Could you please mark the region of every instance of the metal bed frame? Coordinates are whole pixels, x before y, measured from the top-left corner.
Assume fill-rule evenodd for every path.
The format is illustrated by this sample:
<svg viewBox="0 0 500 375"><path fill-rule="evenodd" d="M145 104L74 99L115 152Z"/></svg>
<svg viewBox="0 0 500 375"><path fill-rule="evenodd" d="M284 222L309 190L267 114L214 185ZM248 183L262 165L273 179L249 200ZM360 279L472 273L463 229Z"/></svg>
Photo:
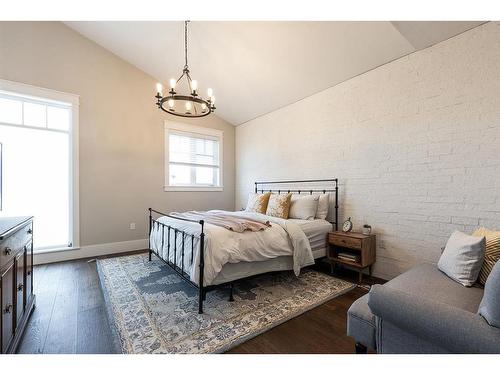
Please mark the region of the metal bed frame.
<svg viewBox="0 0 500 375"><path fill-rule="evenodd" d="M205 238L204 227L205 223L204 220L195 220L183 218L168 214L149 208L149 242L148 246L149 250L149 261L151 261L153 253L164 262L172 269L183 279L188 282L194 287L198 289L198 313L203 314L203 301L205 300L207 291L223 285L229 285L230 290L229 301L233 301L233 281L225 284L209 286L204 286L204 250ZM267 181L255 182L255 193L263 193L267 192L280 194L289 193L307 193L311 194L316 193L334 193L335 200L334 211L334 221L330 222L334 225L335 230L338 230L338 178L332 179L302 180L276 181ZM194 242L195 238L199 239L199 280L197 284L190 280L188 273L184 270L184 259L186 238L191 240L191 253L189 265L192 267L194 259ZM187 222L198 223L201 227L200 234L198 235L188 233L173 226L168 224L163 223L152 217L158 215L164 216L178 220ZM290 189L286 187L282 189L263 189L262 186L269 185L293 185L299 183L329 183L333 184L333 188L327 189L307 188L295 189ZM165 260L160 254L159 249L152 249L151 234L154 229L158 230L161 228L162 233L161 244L162 253L165 246L165 233L167 236L166 243L167 256ZM182 245L180 250L177 245L177 239L179 235L182 236ZM171 231L174 231L174 241L173 246L171 243ZM170 251L172 250L174 260L170 262ZM177 266L177 259L181 260L181 266Z"/></svg>

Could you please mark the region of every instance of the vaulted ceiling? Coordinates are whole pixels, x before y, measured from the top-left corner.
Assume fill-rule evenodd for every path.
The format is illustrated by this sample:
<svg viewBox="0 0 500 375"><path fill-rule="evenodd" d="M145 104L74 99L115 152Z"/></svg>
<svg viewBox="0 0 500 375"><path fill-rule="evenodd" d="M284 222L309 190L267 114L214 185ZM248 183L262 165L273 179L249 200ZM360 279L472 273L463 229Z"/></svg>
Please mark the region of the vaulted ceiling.
<svg viewBox="0 0 500 375"><path fill-rule="evenodd" d="M192 77L198 80L201 92L205 93L208 87L213 88L217 103L217 114L235 126L294 102L400 57L442 41L481 24L481 22L371 22L336 22L211 22L190 22L189 49L189 64ZM92 21L88 22L66 22L67 25L167 85L170 78L179 76L184 65L183 22L175 21L147 22L125 22Z"/></svg>

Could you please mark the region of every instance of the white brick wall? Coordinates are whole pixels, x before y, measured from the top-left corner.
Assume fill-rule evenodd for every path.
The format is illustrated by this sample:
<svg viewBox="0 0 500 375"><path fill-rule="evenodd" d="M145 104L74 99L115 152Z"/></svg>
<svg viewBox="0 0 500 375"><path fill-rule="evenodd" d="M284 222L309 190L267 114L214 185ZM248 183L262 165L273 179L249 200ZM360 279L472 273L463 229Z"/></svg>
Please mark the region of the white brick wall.
<svg viewBox="0 0 500 375"><path fill-rule="evenodd" d="M374 271L380 277L391 278L420 261L437 261L441 249L453 229L470 232L481 225L500 230L500 22L491 22L480 27L424 50L397 60L298 102L237 127L236 134L236 208L243 206L254 181L263 179L320 178L339 177L341 186L341 220L351 216L357 229L365 223L371 224L378 235L377 261Z"/></svg>

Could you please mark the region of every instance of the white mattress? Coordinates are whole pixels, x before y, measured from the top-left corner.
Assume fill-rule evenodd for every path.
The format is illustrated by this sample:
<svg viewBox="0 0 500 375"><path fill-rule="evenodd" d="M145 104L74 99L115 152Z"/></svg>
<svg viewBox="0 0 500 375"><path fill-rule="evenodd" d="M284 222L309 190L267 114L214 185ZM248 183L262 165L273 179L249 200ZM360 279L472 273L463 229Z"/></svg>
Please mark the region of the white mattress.
<svg viewBox="0 0 500 375"><path fill-rule="evenodd" d="M304 232L308 239L311 245L311 248L314 254L316 250L323 249L327 247L327 233L333 230L333 225L329 222L323 219L306 220L296 219L287 219L290 221L295 223L299 225Z"/></svg>
<svg viewBox="0 0 500 375"><path fill-rule="evenodd" d="M219 273L212 283L211 285L217 285L263 273L281 271L288 271L293 269L293 258L290 256L281 256L269 260L257 262L250 262L228 263L224 265ZM315 259L325 256L326 252L326 248L316 250L312 252Z"/></svg>

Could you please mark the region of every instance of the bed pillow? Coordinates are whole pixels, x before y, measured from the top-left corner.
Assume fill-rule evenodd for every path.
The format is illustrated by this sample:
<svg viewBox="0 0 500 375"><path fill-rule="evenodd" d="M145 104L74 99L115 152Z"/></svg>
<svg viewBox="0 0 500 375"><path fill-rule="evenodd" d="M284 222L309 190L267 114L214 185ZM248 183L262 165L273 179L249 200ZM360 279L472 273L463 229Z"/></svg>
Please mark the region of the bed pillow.
<svg viewBox="0 0 500 375"><path fill-rule="evenodd" d="M298 195L294 194L291 198L290 208L289 213L289 218L311 220L315 218L318 206L319 199L319 195Z"/></svg>
<svg viewBox="0 0 500 375"><path fill-rule="evenodd" d="M320 219L324 219L328 216L329 200L329 194L327 193L325 194L320 194L319 197L318 206L316 214L316 218Z"/></svg>
<svg viewBox="0 0 500 375"><path fill-rule="evenodd" d="M267 206L266 215L280 218L284 219L288 219L292 193L286 194L271 194L269 201Z"/></svg>
<svg viewBox="0 0 500 375"><path fill-rule="evenodd" d="M256 193L250 193L248 198L247 205L245 211L251 212L255 212L263 214L265 215L268 204L269 199L271 195L271 193L258 194Z"/></svg>
<svg viewBox="0 0 500 375"><path fill-rule="evenodd" d="M484 260L483 264L480 271L479 276L478 282L485 285L487 279L494 266L500 259L500 231L492 231L485 228L480 228L473 233L473 236L483 237L484 236L486 240Z"/></svg>
<svg viewBox="0 0 500 375"><path fill-rule="evenodd" d="M438 268L452 279L465 286L472 286L477 280L483 261L485 249L485 237L479 237L468 235L458 231L454 231L451 235L441 256L438 262Z"/></svg>

